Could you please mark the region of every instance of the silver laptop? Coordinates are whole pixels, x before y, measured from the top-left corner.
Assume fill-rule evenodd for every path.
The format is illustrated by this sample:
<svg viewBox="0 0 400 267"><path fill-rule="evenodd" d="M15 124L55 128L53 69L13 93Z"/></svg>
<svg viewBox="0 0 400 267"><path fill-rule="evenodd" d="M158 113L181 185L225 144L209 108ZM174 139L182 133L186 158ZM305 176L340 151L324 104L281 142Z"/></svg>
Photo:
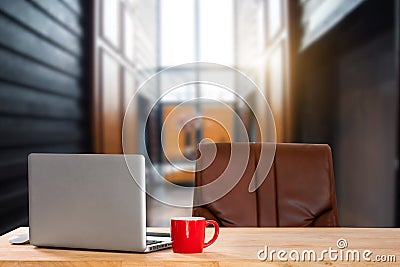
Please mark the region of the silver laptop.
<svg viewBox="0 0 400 267"><path fill-rule="evenodd" d="M170 247L171 241L169 235L153 233L150 237L146 235L146 193L138 186L145 187L145 161L142 155L115 155L93 154L89 155L79 154L37 154L29 154L28 162L29 190L29 235L30 243L37 246L111 250L137 252L149 252ZM125 159L129 162L130 172L126 164Z"/></svg>

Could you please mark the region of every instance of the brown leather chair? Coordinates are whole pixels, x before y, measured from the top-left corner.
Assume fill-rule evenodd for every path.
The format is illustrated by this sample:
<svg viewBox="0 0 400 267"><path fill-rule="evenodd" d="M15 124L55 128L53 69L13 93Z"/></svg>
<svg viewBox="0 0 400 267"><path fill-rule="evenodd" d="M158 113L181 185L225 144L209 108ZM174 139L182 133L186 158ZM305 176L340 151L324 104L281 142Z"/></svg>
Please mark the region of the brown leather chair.
<svg viewBox="0 0 400 267"><path fill-rule="evenodd" d="M338 219L331 149L328 145L312 144L287 144L281 143L276 145L276 150L272 165L267 177L257 190L251 193L248 190L250 182L255 172L261 149L261 143L216 143L217 152L215 158L209 166L203 170L195 172L195 186L205 185L217 179L230 161L236 157L243 157L242 153L231 154L231 146L250 146L249 160L241 179L232 190L222 197L210 203L196 207L196 203L201 203L207 197L203 193L195 192L194 201L193 216L200 216L217 221L220 226L257 227L301 227L305 226L326 227L338 226ZM204 146L214 145L205 143L198 146L198 158L201 151L207 151Z"/></svg>

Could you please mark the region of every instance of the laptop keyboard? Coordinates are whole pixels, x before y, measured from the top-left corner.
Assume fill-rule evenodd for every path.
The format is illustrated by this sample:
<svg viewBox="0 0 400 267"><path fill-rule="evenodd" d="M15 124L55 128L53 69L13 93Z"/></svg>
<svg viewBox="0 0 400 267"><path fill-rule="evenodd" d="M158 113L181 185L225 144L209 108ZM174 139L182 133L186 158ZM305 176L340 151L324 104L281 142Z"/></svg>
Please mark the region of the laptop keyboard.
<svg viewBox="0 0 400 267"><path fill-rule="evenodd" d="M162 242L163 241L155 240L146 240L146 245L152 245L157 244Z"/></svg>

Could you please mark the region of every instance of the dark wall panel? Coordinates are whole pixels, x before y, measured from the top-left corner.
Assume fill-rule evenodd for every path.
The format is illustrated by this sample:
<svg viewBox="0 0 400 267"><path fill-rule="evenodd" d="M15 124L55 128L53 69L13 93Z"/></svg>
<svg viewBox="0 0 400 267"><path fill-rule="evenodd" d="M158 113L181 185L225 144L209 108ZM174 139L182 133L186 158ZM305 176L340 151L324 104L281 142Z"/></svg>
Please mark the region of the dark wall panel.
<svg viewBox="0 0 400 267"><path fill-rule="evenodd" d="M34 152L69 153L84 153L91 152L89 137L89 113L88 60L88 26L83 22L88 21L87 1L71 0L15 0L13 1L0 1L0 174L0 234L22 225L28 225L27 154Z"/></svg>
<svg viewBox="0 0 400 267"><path fill-rule="evenodd" d="M298 142L329 143L333 152L335 171L336 189L339 212L339 222L341 226L384 227L392 227L396 225L395 216L400 213L396 203L396 173L398 162L397 148L398 144L398 127L399 93L396 64L399 54L394 41L398 34L395 23L395 1L364 0L361 5L322 37L300 53L297 60L298 94L297 114L298 130Z"/></svg>
<svg viewBox="0 0 400 267"><path fill-rule="evenodd" d="M51 17L31 3L23 0L17 0L13 1L0 1L0 10L4 16L7 16L12 19L17 23L25 27L43 38L68 51L79 56L82 52L81 39Z"/></svg>

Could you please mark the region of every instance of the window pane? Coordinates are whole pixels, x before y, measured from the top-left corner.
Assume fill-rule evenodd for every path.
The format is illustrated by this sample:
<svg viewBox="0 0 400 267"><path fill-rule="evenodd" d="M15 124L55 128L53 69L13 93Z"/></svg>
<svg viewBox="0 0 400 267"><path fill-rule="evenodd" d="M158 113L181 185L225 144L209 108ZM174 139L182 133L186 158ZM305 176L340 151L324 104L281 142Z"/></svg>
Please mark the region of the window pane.
<svg viewBox="0 0 400 267"><path fill-rule="evenodd" d="M111 44L117 48L119 48L120 29L119 18L120 11L119 10L119 1L114 1L104 0L101 2L102 14L101 12L102 28L102 34L104 38L108 40Z"/></svg>
<svg viewBox="0 0 400 267"><path fill-rule="evenodd" d="M194 70L185 70L181 69L183 70L161 72L160 77L160 88L161 94L165 94L161 100L163 102L178 102L190 99L192 99L196 96L195 89L195 84L181 85L188 81L196 81L196 76ZM176 89L169 91L174 88Z"/></svg>
<svg viewBox="0 0 400 267"><path fill-rule="evenodd" d="M202 84L201 83L200 88L201 96L208 99L220 101L225 102L233 102L235 99L235 94L232 92L222 87L216 85Z"/></svg>
<svg viewBox="0 0 400 267"><path fill-rule="evenodd" d="M133 13L127 8L125 8L123 12L124 27L123 38L124 41L123 44L124 55L132 62L134 62L134 36L135 32L133 25L134 25L133 18Z"/></svg>
<svg viewBox="0 0 400 267"><path fill-rule="evenodd" d="M194 13L194 0L161 0L161 57L161 65L166 66L175 65L195 61L195 48L194 21L195 20Z"/></svg>
<svg viewBox="0 0 400 267"><path fill-rule="evenodd" d="M205 84L200 84L199 89L200 87L200 95L203 97L209 98L214 100L218 100L228 102L235 101L235 94L231 91L235 91L235 76L233 72L222 69L215 68L208 70L202 69L199 74L199 79L202 81L217 81L221 85Z"/></svg>
<svg viewBox="0 0 400 267"><path fill-rule="evenodd" d="M282 21L282 13L281 15L282 9L282 4L281 0L270 0L266 3L268 3L268 21L269 29L268 27L269 34L269 38L272 38L277 34L281 27Z"/></svg>
<svg viewBox="0 0 400 267"><path fill-rule="evenodd" d="M233 54L233 46L234 42L233 37L233 5L232 0L201 0L199 3L199 60L204 61L230 65L234 65Z"/></svg>
<svg viewBox="0 0 400 267"><path fill-rule="evenodd" d="M196 90L195 85L183 85L183 86L175 88L164 95L161 100L163 102L181 102L186 101L192 99L194 99L196 95L195 90Z"/></svg>

